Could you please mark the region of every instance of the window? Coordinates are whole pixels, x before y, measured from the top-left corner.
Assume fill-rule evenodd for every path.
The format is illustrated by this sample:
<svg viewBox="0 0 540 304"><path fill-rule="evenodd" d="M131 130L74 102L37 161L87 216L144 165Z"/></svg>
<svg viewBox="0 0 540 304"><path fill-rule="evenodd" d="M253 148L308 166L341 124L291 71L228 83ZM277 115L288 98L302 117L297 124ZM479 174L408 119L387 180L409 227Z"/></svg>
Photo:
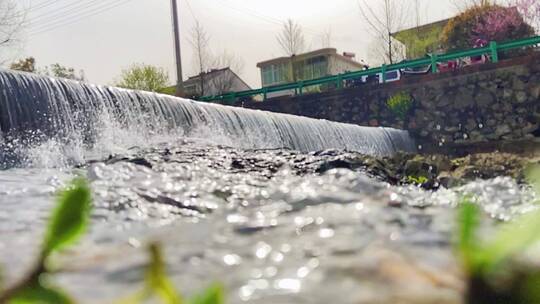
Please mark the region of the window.
<svg viewBox="0 0 540 304"><path fill-rule="evenodd" d="M273 66L267 66L269 67L264 67L262 70L262 78L263 86L272 84L274 82L273 73Z"/></svg>
<svg viewBox="0 0 540 304"><path fill-rule="evenodd" d="M325 56L320 56L312 58L305 60L302 69L302 78L305 80L313 79L323 77L327 75L327 66L328 68L327 59Z"/></svg>
<svg viewBox="0 0 540 304"><path fill-rule="evenodd" d="M285 64L280 64L275 66L274 75L274 79L276 83L279 83L286 82L287 78L287 65Z"/></svg>
<svg viewBox="0 0 540 304"><path fill-rule="evenodd" d="M287 76L288 72L287 65L285 64L278 64L276 65L271 65L263 68L262 71L262 78L263 86L267 86L285 82L287 81Z"/></svg>

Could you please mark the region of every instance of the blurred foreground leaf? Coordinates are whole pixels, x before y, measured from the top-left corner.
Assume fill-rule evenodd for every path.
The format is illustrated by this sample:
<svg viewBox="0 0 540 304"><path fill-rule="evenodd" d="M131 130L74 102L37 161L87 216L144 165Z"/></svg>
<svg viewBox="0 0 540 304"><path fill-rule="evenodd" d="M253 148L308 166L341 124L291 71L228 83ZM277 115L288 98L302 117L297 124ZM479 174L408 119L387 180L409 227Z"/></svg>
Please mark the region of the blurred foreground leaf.
<svg viewBox="0 0 540 304"><path fill-rule="evenodd" d="M221 304L225 303L224 289L223 288L220 284L214 284L207 289L202 293L196 296L191 300L191 304Z"/></svg>
<svg viewBox="0 0 540 304"><path fill-rule="evenodd" d="M540 195L540 167L536 165L532 165L534 166L530 166L525 169L525 179L527 182L533 189L537 195Z"/></svg>
<svg viewBox="0 0 540 304"><path fill-rule="evenodd" d="M46 287L41 284L36 282L22 289L11 297L9 301L10 304L71 304L75 302L72 300L60 290L50 287Z"/></svg>
<svg viewBox="0 0 540 304"><path fill-rule="evenodd" d="M164 261L160 246L157 244L153 244L148 247L151 259L146 272L144 289L140 292L130 297L116 302L118 304L136 304L146 302L156 295L161 301L161 303L172 304L180 304L184 303L197 304L224 304L224 294L223 287L216 283L189 301L185 301L180 294L174 287L166 273L166 265Z"/></svg>
<svg viewBox="0 0 540 304"><path fill-rule="evenodd" d="M48 269L45 265L50 254L73 243L84 233L88 225L91 206L91 193L87 182L82 179L75 179L67 190L62 191L59 195L57 205L50 219L46 232L41 255L35 267L18 283L0 294L0 303L27 304L70 304L74 302L71 298L58 289L52 287L47 284ZM126 299L116 302L124 304L142 303L154 296L158 297L165 304L180 304L185 303L167 276L161 248L156 244L149 246L151 260L145 275L145 286L142 291ZM216 284L194 298L192 304L224 304L224 295L223 288Z"/></svg>
<svg viewBox="0 0 540 304"><path fill-rule="evenodd" d="M459 225L458 226L458 248L459 252L462 256L463 261L467 270L471 272L476 267L475 262L478 251L478 240L476 235L479 224L479 209L476 205L472 203L469 197L464 197L462 201L458 216Z"/></svg>
<svg viewBox="0 0 540 304"><path fill-rule="evenodd" d="M52 215L49 221L48 227L45 236L45 240L43 246L43 255L45 257L54 251L64 248L77 240L85 231L88 224L91 205L91 193L87 182L83 179L75 179L72 183L70 188L61 192L58 198L57 206Z"/></svg>
<svg viewBox="0 0 540 304"><path fill-rule="evenodd" d="M540 272L536 272L527 279L525 285L525 296L526 298L524 303L540 303Z"/></svg>
<svg viewBox="0 0 540 304"><path fill-rule="evenodd" d="M152 244L149 249L151 260L149 267L146 274L146 295L157 295L164 303L171 304L181 304L183 301L180 295L175 289L167 276L163 256L160 247L156 244Z"/></svg>
<svg viewBox="0 0 540 304"><path fill-rule="evenodd" d="M496 232L495 237L482 248L479 262L481 262L486 268L486 270L493 270L503 262L509 258L525 250L540 240L540 210L538 211L532 212L514 220L510 223L505 224Z"/></svg>

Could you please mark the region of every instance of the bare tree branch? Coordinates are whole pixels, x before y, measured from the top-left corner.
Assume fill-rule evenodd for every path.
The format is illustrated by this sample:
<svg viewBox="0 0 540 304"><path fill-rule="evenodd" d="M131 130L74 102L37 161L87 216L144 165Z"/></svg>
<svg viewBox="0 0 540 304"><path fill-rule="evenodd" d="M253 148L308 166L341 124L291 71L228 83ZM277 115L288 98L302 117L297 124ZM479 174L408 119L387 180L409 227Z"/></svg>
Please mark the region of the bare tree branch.
<svg viewBox="0 0 540 304"><path fill-rule="evenodd" d="M321 47L324 48L328 48L332 47L333 41L332 36L332 30L333 29L329 28L321 35Z"/></svg>
<svg viewBox="0 0 540 304"><path fill-rule="evenodd" d="M277 36L277 40L282 49L287 56L291 56L302 53L305 49L305 40L302 28L299 24L295 22L290 18L283 26L281 33Z"/></svg>
<svg viewBox="0 0 540 304"><path fill-rule="evenodd" d="M392 63L401 57L401 52L398 51L399 46L395 44L391 35L402 28L406 23L406 18L408 17L410 9L409 5L409 1L399 0L378 0L376 4L369 4L364 0L360 0L357 2L361 15L368 24L374 37L379 44L384 45L384 48L377 47L378 50L382 51L380 55L383 62Z"/></svg>
<svg viewBox="0 0 540 304"><path fill-rule="evenodd" d="M225 71L221 72L216 75L212 77L210 81L213 89L216 90L215 94L222 94L226 93L231 92L234 87L236 79L235 75L240 75L243 71L245 65L244 60L240 57L228 52L225 49L221 54L213 59L213 67L217 69L224 69L228 68L233 72Z"/></svg>
<svg viewBox="0 0 540 304"><path fill-rule="evenodd" d="M0 51L4 52L9 49L17 45L20 41L19 36L24 25L26 17L26 11L21 7L17 1L11 0L0 0ZM0 64L9 61L9 59L5 58L5 54L2 54L0 60Z"/></svg>
<svg viewBox="0 0 540 304"><path fill-rule="evenodd" d="M208 70L212 61L211 56L209 49L209 43L210 39L209 36L199 21L196 21L195 25L192 30L190 38L190 42L193 48L195 62L197 69L198 74L200 78L200 86L199 91L200 96L205 96L205 74Z"/></svg>
<svg viewBox="0 0 540 304"><path fill-rule="evenodd" d="M196 21L191 33L190 42L193 48L194 60L196 71L199 77L199 86L197 95L202 96L210 94L221 94L230 92L234 85L236 80L235 74L226 71L222 72L208 73L215 70L228 68L233 71L238 75L242 73L244 66L244 62L242 58L225 50L215 57L211 49L209 36L200 22Z"/></svg>

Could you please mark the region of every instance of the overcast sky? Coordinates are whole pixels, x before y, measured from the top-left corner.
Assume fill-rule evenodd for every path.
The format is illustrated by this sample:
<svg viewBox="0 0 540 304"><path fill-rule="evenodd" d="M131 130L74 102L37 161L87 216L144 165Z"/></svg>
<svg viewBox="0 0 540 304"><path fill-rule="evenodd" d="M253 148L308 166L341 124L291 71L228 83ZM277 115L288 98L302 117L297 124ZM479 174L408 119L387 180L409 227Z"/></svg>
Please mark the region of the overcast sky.
<svg viewBox="0 0 540 304"><path fill-rule="evenodd" d="M168 70L172 83L175 79L170 10L170 0L27 0L32 7L27 18L30 23L22 37L24 42L18 57L34 56L39 66L56 63L84 70L88 81L99 84L112 84L123 68L135 63L145 63L159 66ZM330 28L332 32L332 45L341 52L348 51L355 52L358 59L368 59L371 37L368 25L362 18L356 0L178 0L180 5L181 35L184 77L194 74L191 46L188 37L196 18L200 21L210 36L211 49L215 52L229 51L243 58L245 65L241 75L252 87L260 87L260 75L255 63L282 55L275 38L280 29L282 21L291 17L303 26L308 45L315 49L321 47L321 34ZM420 0L425 4L422 22L436 21L453 15L455 11L449 0ZM375 6L381 0L365 0Z"/></svg>

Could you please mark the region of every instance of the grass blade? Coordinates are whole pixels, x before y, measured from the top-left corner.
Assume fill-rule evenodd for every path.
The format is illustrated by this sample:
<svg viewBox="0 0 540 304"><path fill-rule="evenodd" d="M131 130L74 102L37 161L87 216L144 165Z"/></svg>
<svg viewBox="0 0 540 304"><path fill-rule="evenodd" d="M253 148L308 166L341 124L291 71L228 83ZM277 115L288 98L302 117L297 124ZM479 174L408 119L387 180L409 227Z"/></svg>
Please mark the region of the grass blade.
<svg viewBox="0 0 540 304"><path fill-rule="evenodd" d="M540 167L536 165L532 165L528 167L527 167L525 171L525 179L529 185L533 188L537 195L540 195Z"/></svg>
<svg viewBox="0 0 540 304"><path fill-rule="evenodd" d="M515 219L513 222L505 224L498 230L493 240L486 244L481 252L484 265L489 270L496 268L500 263L513 256L519 253L540 240L540 210L525 215L520 218Z"/></svg>
<svg viewBox="0 0 540 304"><path fill-rule="evenodd" d="M58 203L49 221L48 227L45 236L45 240L43 246L43 255L46 256L53 252L63 248L68 245L76 241L84 232L87 228L91 206L91 193L87 182L83 179L74 179L70 188L61 192L58 198Z"/></svg>
<svg viewBox="0 0 540 304"><path fill-rule="evenodd" d="M458 234L457 247L458 251L461 255L467 271L471 272L475 271L475 258L478 248L478 240L476 234L479 224L479 209L475 204L471 203L470 198L466 197L463 198L459 208L458 219L459 223L458 228Z"/></svg>
<svg viewBox="0 0 540 304"><path fill-rule="evenodd" d="M540 303L540 272L535 272L529 276L525 282L524 291L524 296L525 298L523 303Z"/></svg>
<svg viewBox="0 0 540 304"><path fill-rule="evenodd" d="M223 287L219 284L214 284L207 289L202 293L201 294L196 296L191 300L191 304L223 304L225 301L224 291Z"/></svg>
<svg viewBox="0 0 540 304"><path fill-rule="evenodd" d="M161 298L164 303L171 304L182 304L183 302L181 297L175 289L166 274L165 265L161 249L157 244L152 244L149 249L151 256L151 262L146 275L146 287L149 293L155 294Z"/></svg>
<svg viewBox="0 0 540 304"><path fill-rule="evenodd" d="M50 287L45 287L38 283L27 287L23 289L19 292L14 295L9 301L10 304L72 304L75 302L61 291Z"/></svg>

